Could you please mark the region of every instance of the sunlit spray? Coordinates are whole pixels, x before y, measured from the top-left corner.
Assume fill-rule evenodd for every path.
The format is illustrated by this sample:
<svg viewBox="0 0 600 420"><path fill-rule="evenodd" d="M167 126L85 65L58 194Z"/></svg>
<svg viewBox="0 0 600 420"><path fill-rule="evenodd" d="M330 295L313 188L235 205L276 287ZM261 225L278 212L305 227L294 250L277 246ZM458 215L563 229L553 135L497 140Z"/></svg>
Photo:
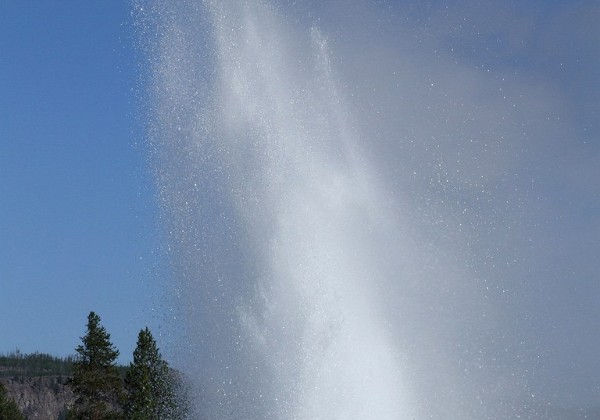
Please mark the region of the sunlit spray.
<svg viewBox="0 0 600 420"><path fill-rule="evenodd" d="M146 40L150 150L169 244L167 251L173 266L173 317L180 346L179 357L194 387L194 407L200 417L240 419L347 419L484 418L489 415L486 401L524 389L515 371L503 370L492 379L486 364L489 355L481 343L497 325L495 308L484 297L469 265L477 216L471 216L483 199L459 182L443 174L443 149L430 148L431 136L424 138L420 149L415 146L416 138L394 137L394 145L371 150L378 138L394 129L390 124L375 125L366 116L380 105L368 101L357 106L358 89L351 88L336 69L342 65L319 19L295 19L290 9L263 1L231 1L182 2L175 6L154 2L136 4L138 28ZM380 172L393 156L397 160L396 175ZM403 98L389 98L383 92L378 100L400 106ZM471 170L459 175L476 177Z"/></svg>

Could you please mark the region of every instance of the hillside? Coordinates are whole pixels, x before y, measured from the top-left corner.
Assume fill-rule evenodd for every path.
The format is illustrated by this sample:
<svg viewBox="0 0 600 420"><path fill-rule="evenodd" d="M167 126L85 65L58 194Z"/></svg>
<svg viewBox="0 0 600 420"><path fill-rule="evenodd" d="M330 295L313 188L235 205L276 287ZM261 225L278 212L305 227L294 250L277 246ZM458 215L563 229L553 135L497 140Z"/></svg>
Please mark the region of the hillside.
<svg viewBox="0 0 600 420"><path fill-rule="evenodd" d="M6 386L7 393L10 398L14 399L22 413L29 419L57 420L63 418L69 406L74 402L75 398L70 388L66 386L67 376L53 375L35 376L26 377L22 376L6 377L0 377L0 381Z"/></svg>
<svg viewBox="0 0 600 420"><path fill-rule="evenodd" d="M72 373L74 356L63 358L56 357L43 353L23 354L17 351L7 355L0 355L0 382L5 385L8 396L14 399L22 413L29 419L35 419L54 420L63 418L67 409L75 400L74 394L66 384ZM124 377L127 368L119 365L119 370Z"/></svg>

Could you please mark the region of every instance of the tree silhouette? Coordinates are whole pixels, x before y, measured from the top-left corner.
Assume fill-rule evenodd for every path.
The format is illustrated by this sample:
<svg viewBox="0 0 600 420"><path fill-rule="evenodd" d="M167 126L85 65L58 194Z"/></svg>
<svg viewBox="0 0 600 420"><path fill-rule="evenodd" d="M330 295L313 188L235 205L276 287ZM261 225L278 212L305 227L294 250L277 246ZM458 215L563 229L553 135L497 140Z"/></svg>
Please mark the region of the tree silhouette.
<svg viewBox="0 0 600 420"><path fill-rule="evenodd" d="M147 327L139 332L136 349L133 354L133 360L125 378L125 386L127 397L124 407L124 413L127 419L135 420L150 419L177 419L183 416L176 401L174 376L169 369L167 362L163 360L155 341L149 329Z"/></svg>
<svg viewBox="0 0 600 420"><path fill-rule="evenodd" d="M25 416L21 413L15 401L8 397L6 389L2 383L0 383L0 419L5 420L25 420Z"/></svg>
<svg viewBox="0 0 600 420"><path fill-rule="evenodd" d="M69 384L77 397L74 407L69 413L68 419L88 419L92 420L120 418L119 401L123 393L123 384L115 363L119 352L111 342L110 337L105 328L100 325L100 317L93 312L89 313L86 333L82 338L82 344L75 349L78 355L73 367L73 377Z"/></svg>

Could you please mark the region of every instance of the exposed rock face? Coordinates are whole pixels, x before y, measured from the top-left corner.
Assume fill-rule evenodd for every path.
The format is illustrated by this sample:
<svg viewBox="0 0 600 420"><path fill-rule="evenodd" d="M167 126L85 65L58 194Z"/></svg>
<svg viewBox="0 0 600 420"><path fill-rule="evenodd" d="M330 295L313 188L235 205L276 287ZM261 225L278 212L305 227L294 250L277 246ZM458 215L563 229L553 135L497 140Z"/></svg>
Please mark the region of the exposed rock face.
<svg viewBox="0 0 600 420"><path fill-rule="evenodd" d="M40 377L23 378L25 377L0 378L0 380L6 387L8 396L14 399L22 413L29 419L57 420L63 418L67 410L75 401L75 397L71 389L66 384L68 377L64 376L44 376Z"/></svg>

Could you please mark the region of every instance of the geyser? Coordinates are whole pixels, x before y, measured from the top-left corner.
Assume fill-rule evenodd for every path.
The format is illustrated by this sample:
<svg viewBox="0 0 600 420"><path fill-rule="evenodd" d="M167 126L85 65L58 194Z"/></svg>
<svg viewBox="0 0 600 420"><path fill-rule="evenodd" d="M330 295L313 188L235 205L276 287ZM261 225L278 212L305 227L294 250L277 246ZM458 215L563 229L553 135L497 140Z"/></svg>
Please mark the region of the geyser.
<svg viewBox="0 0 600 420"><path fill-rule="evenodd" d="M532 171L522 163L531 157L521 141L538 132L548 106L529 107L534 90L515 76L459 64L452 48L440 52L437 34L422 24L422 10L408 9L404 16L388 5L322 3L302 5L262 1L144 2L135 5L136 21L144 43L151 157L168 238L168 255L173 268L173 316L178 362L193 381L197 416L222 419L477 419L538 414L549 406L535 395L545 390L537 381L540 344L531 335L530 290L523 286L536 232L529 228Z"/></svg>

